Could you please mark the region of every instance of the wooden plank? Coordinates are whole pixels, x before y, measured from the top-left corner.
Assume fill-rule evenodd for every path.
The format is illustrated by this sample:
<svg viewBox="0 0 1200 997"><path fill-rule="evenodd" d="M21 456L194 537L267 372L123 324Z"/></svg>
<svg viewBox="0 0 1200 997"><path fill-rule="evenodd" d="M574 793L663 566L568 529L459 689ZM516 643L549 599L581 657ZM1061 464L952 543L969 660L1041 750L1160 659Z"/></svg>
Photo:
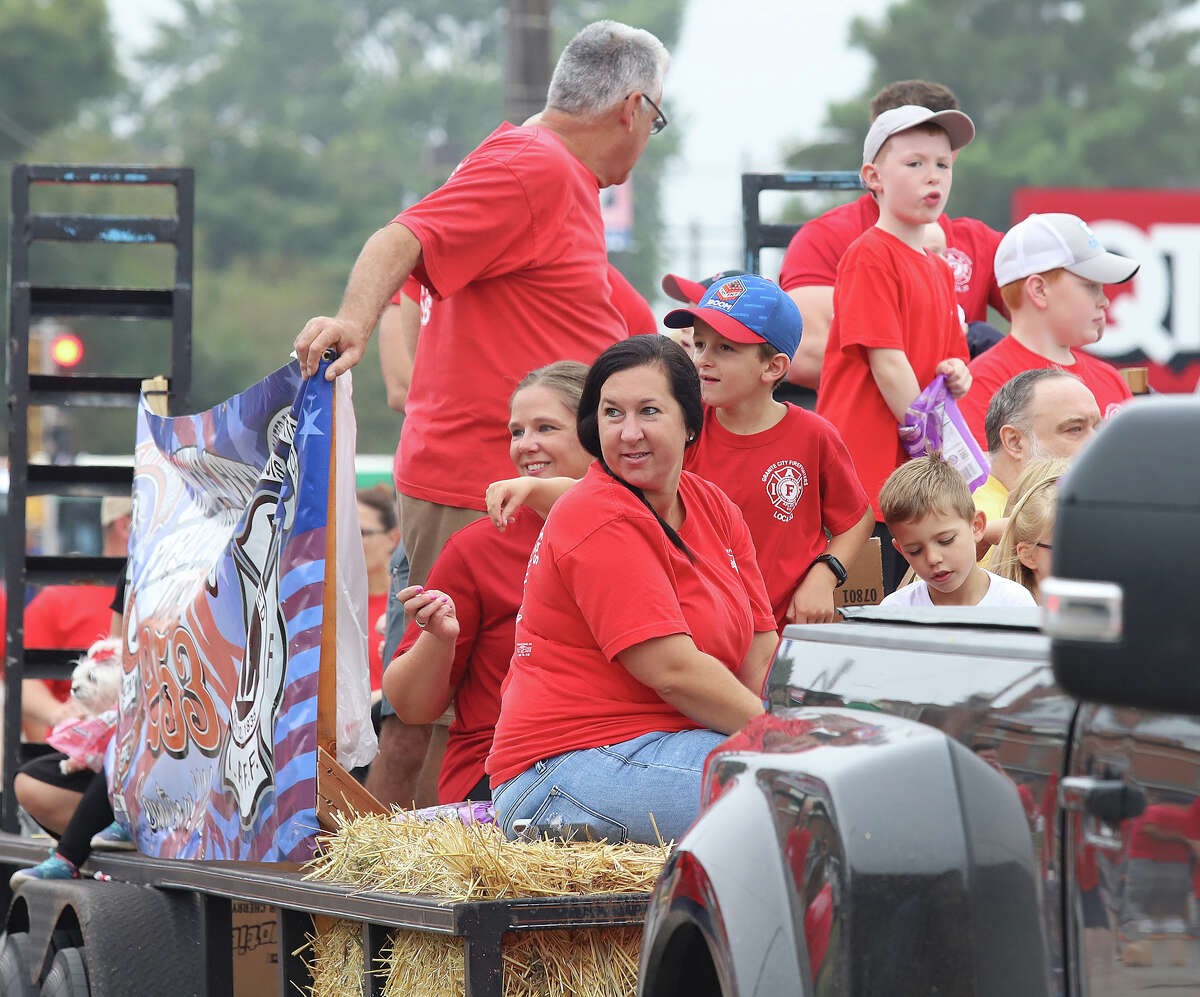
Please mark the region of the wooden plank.
<svg viewBox="0 0 1200 997"><path fill-rule="evenodd" d="M317 751L317 801L316 806L318 822L323 831L332 832L337 828L335 813L352 814L390 813L389 809L382 804L341 766L331 754L319 745Z"/></svg>
<svg viewBox="0 0 1200 997"><path fill-rule="evenodd" d="M336 755L337 706L336 643L337 597L335 580L337 560L336 535L337 530L336 475L336 431L337 409L335 387L331 415L329 444L330 452L325 554L325 582L323 588L322 626L318 686L317 723L317 745L332 757Z"/></svg>
<svg viewBox="0 0 1200 997"><path fill-rule="evenodd" d="M141 384L141 390L146 399L147 408L154 414L165 417L167 413L167 405L169 385L166 377L160 375L155 377L143 380Z"/></svg>

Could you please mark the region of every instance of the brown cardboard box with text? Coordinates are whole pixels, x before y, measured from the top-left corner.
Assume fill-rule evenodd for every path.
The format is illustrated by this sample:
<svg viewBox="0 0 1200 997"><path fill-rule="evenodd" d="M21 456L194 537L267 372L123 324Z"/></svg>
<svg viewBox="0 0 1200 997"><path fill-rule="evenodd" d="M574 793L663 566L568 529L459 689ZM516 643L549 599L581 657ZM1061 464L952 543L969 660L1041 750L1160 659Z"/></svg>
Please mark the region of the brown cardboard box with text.
<svg viewBox="0 0 1200 997"><path fill-rule="evenodd" d="M882 568L880 538L871 536L855 558L847 566L847 579L844 585L836 589L834 593L836 608L865 605L877 605L883 597Z"/></svg>

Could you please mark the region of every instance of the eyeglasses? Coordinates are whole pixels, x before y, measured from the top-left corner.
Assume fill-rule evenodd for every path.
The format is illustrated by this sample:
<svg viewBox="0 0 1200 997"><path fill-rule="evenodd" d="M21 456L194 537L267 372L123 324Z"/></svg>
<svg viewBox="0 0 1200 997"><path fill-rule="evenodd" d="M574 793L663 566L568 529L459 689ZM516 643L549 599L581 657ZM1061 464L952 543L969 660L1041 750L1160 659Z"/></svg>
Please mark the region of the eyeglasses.
<svg viewBox="0 0 1200 997"><path fill-rule="evenodd" d="M1048 551L1053 551L1053 545L1045 543L1040 542L1036 542L1035 545L1036 547L1044 549Z"/></svg>
<svg viewBox="0 0 1200 997"><path fill-rule="evenodd" d="M387 529L372 529L362 528L360 531L363 538L387 533Z"/></svg>
<svg viewBox="0 0 1200 997"><path fill-rule="evenodd" d="M656 115L651 127L650 134L657 134L663 130L669 123L667 119L660 108L643 92L641 96L651 107L654 111Z"/></svg>

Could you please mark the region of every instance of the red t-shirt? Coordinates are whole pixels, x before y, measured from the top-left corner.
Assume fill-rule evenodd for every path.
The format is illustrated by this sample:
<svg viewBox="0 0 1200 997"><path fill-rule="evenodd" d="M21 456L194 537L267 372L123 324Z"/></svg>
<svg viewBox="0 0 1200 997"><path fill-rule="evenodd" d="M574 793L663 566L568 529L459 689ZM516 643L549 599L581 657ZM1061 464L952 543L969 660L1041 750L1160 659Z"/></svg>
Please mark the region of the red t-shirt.
<svg viewBox="0 0 1200 997"><path fill-rule="evenodd" d="M615 658L626 649L650 639L688 633L698 647L736 672L747 655L754 633L774 630L775 625L748 529L739 511L718 487L686 471L678 484L686 515L679 534L694 556L694 562L671 544L658 521L634 495L593 462L585 478L554 505L530 557L516 629L514 655L502 688L502 707L486 768L496 788L537 761L572 750L618 743L652 732L695 729L700 726L634 678Z"/></svg>
<svg viewBox="0 0 1200 997"><path fill-rule="evenodd" d="M779 282L784 290L807 286L834 286L840 260L852 242L878 222L879 210L876 201L867 193L854 201L830 210L803 225L789 243L782 265ZM957 301L963 308L967 321L986 321L988 304L1007 317L1008 311L1002 300L994 275L994 256L1003 234L973 218L950 218L943 214L939 219L947 244L945 259L953 271Z"/></svg>
<svg viewBox="0 0 1200 997"><path fill-rule="evenodd" d="M844 532L860 520L870 504L840 435L823 417L790 404L786 415L773 427L759 434L737 435L722 426L713 408L706 409L703 429L695 445L687 449L684 467L718 485L741 510L750 532L778 627L782 625L792 594L816 557L826 549L825 527L834 535Z"/></svg>
<svg viewBox="0 0 1200 997"><path fill-rule="evenodd" d="M388 591L368 596L368 611L367 615L369 672L371 691L380 690L383 670L382 653L383 637L378 634L375 628L379 618L386 614L388 603Z"/></svg>
<svg viewBox="0 0 1200 997"><path fill-rule="evenodd" d="M405 495L441 504L483 511L485 485L513 473L508 458L508 400L518 381L533 369L565 358L590 363L601 351L629 334L611 298L596 176L548 129L504 124L462 161L447 183L395 218L413 232L422 246L422 259L414 273L436 300L419 339L398 456L398 485Z"/></svg>
<svg viewBox="0 0 1200 997"><path fill-rule="evenodd" d="M522 507L505 531L498 531L489 519L480 519L452 535L441 551L425 585L446 592L453 599L460 628L449 682L454 690L455 717L450 726L438 784L439 803L460 802L481 779L500 710L501 686L513 655L515 620L521 602L523 578L531 553L544 521L528 507ZM410 624L400 646L401 653L410 649L422 632L414 624Z"/></svg>
<svg viewBox="0 0 1200 997"><path fill-rule="evenodd" d="M1014 376L1027 370L1052 368L1067 371L1079 377L1092 392L1103 416L1107 417L1133 395L1123 377L1115 367L1078 349L1071 350L1076 362L1069 366L1056 363L1030 350L1010 335L974 359L969 366L973 379L971 389L957 404L980 445L986 450L985 420L988 407L996 391Z"/></svg>
<svg viewBox="0 0 1200 997"><path fill-rule="evenodd" d="M633 286L617 268L610 263L607 270L611 293L611 301L620 313L631 335L658 333L658 323L647 301Z"/></svg>
<svg viewBox="0 0 1200 997"><path fill-rule="evenodd" d="M111 606L115 596L115 586L50 586L41 590L24 610L25 647L43 649L74 649L85 650L96 641L110 635L113 613ZM70 696L71 683L69 679L46 681L47 685L61 702Z"/></svg>
<svg viewBox="0 0 1200 997"><path fill-rule="evenodd" d="M1189 831L1189 813L1185 807L1168 804L1155 804L1147 807L1140 817L1134 821L1127 852L1128 858L1142 858L1162 862L1188 863L1192 852L1185 841L1160 840L1146 833L1144 825L1153 824L1162 832L1185 834Z"/></svg>
<svg viewBox="0 0 1200 997"><path fill-rule="evenodd" d="M904 350L921 389L932 381L938 363L953 356L967 361L967 345L957 313L951 273L944 260L914 249L876 226L853 243L840 262L834 290L834 314L825 353L817 410L842 436L879 521L878 494L885 480L906 458L898 438L896 421L875 382L869 366L868 349L885 348Z"/></svg>

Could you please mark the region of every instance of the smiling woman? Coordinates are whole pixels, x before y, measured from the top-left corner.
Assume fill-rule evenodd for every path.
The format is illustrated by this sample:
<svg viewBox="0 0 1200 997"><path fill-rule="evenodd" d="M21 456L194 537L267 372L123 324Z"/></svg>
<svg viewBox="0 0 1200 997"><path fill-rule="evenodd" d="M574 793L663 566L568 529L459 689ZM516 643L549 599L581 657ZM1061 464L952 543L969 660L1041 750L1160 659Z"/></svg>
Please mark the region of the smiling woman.
<svg viewBox="0 0 1200 997"><path fill-rule="evenodd" d="M404 724L433 723L453 701L455 709L437 779L439 803L489 799L490 788L483 769L499 709L501 685L512 657L514 622L519 605L526 565L543 524L541 516L523 507L501 533L488 519L478 520L449 537L424 586L410 586L397 593L411 622L384 677L383 689ZM591 460L576 435L576 409L587 369L581 362L562 361L534 371L521 380L510 399L509 454L522 477L581 477Z"/></svg>
<svg viewBox="0 0 1200 997"><path fill-rule="evenodd" d="M702 414L696 370L683 350L664 336L635 336L607 349L593 364L579 402L578 439L597 460L582 481L555 503L530 558L512 658L488 764L498 820L510 836L520 821L547 827L584 826L596 837L649 842L679 837L698 811L701 769L708 750L763 710L759 695L776 639L774 620L747 529L739 511L718 488L682 469L684 450L701 428Z"/></svg>

